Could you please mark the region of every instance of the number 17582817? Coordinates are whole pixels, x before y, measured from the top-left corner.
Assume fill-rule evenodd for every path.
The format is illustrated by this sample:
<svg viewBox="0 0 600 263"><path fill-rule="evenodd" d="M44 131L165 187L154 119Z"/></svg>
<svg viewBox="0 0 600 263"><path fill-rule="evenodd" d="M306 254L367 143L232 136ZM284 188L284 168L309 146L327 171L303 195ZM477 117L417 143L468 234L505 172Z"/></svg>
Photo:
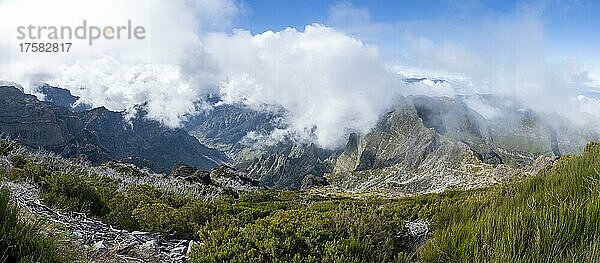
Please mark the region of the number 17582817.
<svg viewBox="0 0 600 263"><path fill-rule="evenodd" d="M41 53L62 53L69 52L71 47L72 43L19 43L20 51L24 53L26 52Z"/></svg>

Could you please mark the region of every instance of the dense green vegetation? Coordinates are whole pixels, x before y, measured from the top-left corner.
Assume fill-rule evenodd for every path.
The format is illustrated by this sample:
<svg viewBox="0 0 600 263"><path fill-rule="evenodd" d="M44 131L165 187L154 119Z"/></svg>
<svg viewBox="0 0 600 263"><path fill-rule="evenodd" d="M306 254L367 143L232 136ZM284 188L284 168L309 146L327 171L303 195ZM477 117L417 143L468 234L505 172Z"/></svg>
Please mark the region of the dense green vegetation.
<svg viewBox="0 0 600 263"><path fill-rule="evenodd" d="M75 211L90 213L109 223L125 229L159 232L203 241L205 245L196 247L192 253L192 262L214 262L231 261L236 262L261 261L308 261L363 262L368 261L401 262L414 257L413 241L404 225L404 220L430 217L462 194L457 192L404 199L360 198L362 199L318 196L296 191L259 191L246 193L237 198L232 196L209 200L203 200L182 196L170 195L159 189L143 185L132 185L125 188L119 187L119 182L103 177L84 177L61 172L51 172L43 166L35 164L23 156L12 156L14 167L7 176L13 180L32 180L41 186L43 200L48 204Z"/></svg>
<svg viewBox="0 0 600 263"><path fill-rule="evenodd" d="M70 253L65 249L60 246L55 237L42 233L42 227L41 223L30 219L23 218L19 212L19 208L9 202L10 196L8 189L2 189L0 192L0 262L68 262Z"/></svg>
<svg viewBox="0 0 600 263"><path fill-rule="evenodd" d="M449 207L436 216L436 224L440 227L434 232L433 239L422 249L421 260L427 262L600 262L600 143L590 143L580 156L564 156L552 166L545 168L536 176L504 186L500 186L479 192Z"/></svg>
<svg viewBox="0 0 600 263"><path fill-rule="evenodd" d="M44 200L50 204L72 210L91 213L109 223L126 229L162 232L202 241L203 245L194 247L191 254L192 262L407 262L415 261L434 262L600 262L600 143L590 143L581 156L564 156L552 166L545 168L536 176L488 188L466 191L452 191L409 198L388 199L375 197L348 198L336 196L322 196L295 191L258 191L210 200L203 200L169 194L159 189L143 185L133 185L123 188L119 182L102 177L83 177L66 173L52 172L22 156L12 156L11 161L15 167L7 176L14 180L30 179L40 185ZM422 247L416 247L415 239L407 233L404 220L428 219L434 234Z"/></svg>
<svg viewBox="0 0 600 263"><path fill-rule="evenodd" d="M419 204L407 202L405 206L380 200L354 200L344 199L328 200L317 198L306 198L294 193L263 192L247 195L231 207L241 212L214 218L200 229L201 239L205 244L196 247L192 254L192 262L221 262L225 261L238 262L321 262L402 262L412 250L412 241L405 228L403 219L409 216L407 211L419 210Z"/></svg>

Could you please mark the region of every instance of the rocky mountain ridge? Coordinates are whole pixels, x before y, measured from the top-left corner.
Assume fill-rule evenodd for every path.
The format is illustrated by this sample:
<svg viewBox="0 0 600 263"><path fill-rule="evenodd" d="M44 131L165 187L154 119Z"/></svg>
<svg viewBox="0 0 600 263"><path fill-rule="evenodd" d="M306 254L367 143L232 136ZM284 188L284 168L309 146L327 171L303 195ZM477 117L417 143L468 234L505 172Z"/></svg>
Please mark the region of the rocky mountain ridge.
<svg viewBox="0 0 600 263"><path fill-rule="evenodd" d="M77 99L65 90L45 85L40 88L53 103L41 102L15 88L2 88L9 100L0 111L18 113L13 116L3 116L0 121L7 123L1 127L7 135L17 138L27 145L49 149L67 157L84 156L94 164L116 159L167 174L178 162L202 169L210 169L229 162L245 178L273 188L303 188L316 185L324 185L346 191L378 191L402 194L410 194L440 191L449 187L487 185L541 165L563 153L576 153L587 141L594 140L596 135L578 131L570 126L567 120L534 112L515 102L491 95L477 95L449 97L410 96L399 99L396 106L383 116L375 127L367 134L350 134L346 146L338 150L325 150L313 144L300 143L288 138L267 144L254 141L255 137L269 134L277 130L286 128L285 111L276 108L256 109L240 104L221 104L216 96L208 100L213 107L187 119L182 129L169 129L145 117L144 105L138 106L136 116L126 120L121 113L101 108L78 111L72 108ZM474 109L474 102L495 110L495 115L488 114L484 116ZM11 127L10 120L22 123ZM40 127L47 132L41 134Z"/></svg>
<svg viewBox="0 0 600 263"><path fill-rule="evenodd" d="M407 194L424 193L441 191L447 188L469 188L485 186L509 179L516 175L534 174L560 155L561 149L568 153L575 153L581 150L587 141L594 140L594 135L569 129L554 129L552 125L565 125L566 121L549 123L542 114L520 111L519 106L501 109L503 114L492 120L485 118L468 106L465 100L471 98L439 98L420 96L411 96L400 102L398 107L384 116L373 130L365 135L352 134L342 154L337 158L332 172L325 174L332 185L345 190L356 191L369 191L376 190L390 193ZM490 96L486 99L498 99Z"/></svg>
<svg viewBox="0 0 600 263"><path fill-rule="evenodd" d="M280 122L281 115L270 115L239 105L218 105L186 129L205 143L209 144L216 141L226 149L236 149L230 152L236 160L236 167L268 186L279 188L291 187L300 188L304 177L309 176L313 179L325 176L334 188L356 191L378 191L400 193L420 193L441 190L459 185L472 187L490 184L526 170L532 172L560 154L561 150L567 153L577 153L588 140L594 140L594 135L565 128L569 121L559 119L551 125L548 119L557 120L531 111L522 111L523 106L493 95L472 95L453 98L441 97L411 96L399 100L396 107L382 117L377 125L367 134L351 134L345 147L338 151L324 150L315 145L300 144L293 141L284 141L258 149L253 145L244 143L244 136L248 134L267 134L277 128L282 129L286 126ZM501 112L494 119L485 118L471 107L473 99ZM234 130L238 137L224 141L219 136L221 130L224 134ZM225 120L222 127L215 124L218 120Z"/></svg>
<svg viewBox="0 0 600 263"><path fill-rule="evenodd" d="M0 90L0 132L30 147L39 147L50 150L66 157L73 157L80 156L93 163L98 164L114 159L118 159L135 163L141 166L146 166L156 171L167 172L178 162L183 162L205 169L209 169L228 162L228 158L220 151L204 146L182 129L170 129L155 121L146 119L142 110L138 111L138 115L129 122L123 116L121 112L114 112L102 107L84 111L77 112L68 107L64 107L48 102L39 101L35 96L25 94L15 87L3 86ZM51 90L46 86L46 91Z"/></svg>

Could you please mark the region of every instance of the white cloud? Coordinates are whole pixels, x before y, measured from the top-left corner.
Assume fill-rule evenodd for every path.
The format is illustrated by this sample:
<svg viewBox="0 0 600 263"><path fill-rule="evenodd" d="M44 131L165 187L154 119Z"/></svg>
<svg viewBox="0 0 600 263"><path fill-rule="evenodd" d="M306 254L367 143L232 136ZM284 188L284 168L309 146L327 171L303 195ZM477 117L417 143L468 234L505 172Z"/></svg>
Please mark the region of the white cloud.
<svg viewBox="0 0 600 263"><path fill-rule="evenodd" d="M251 106L274 105L286 109L288 129L271 138L287 137L306 142L313 141L324 147L333 148L343 145L349 131L367 132L393 101L396 90L391 83L394 75L384 69L377 48L329 27L315 24L307 26L302 32L294 29L251 35L248 31L238 30L231 34L209 32L228 28L231 20L240 10L232 0L167 0L90 1L63 0L53 1L32 0L12 1L2 5L0 16L12 21L0 27L10 40L11 59L1 62L2 79L16 80L31 90L31 82L45 81L68 89L94 106L104 106L112 110L133 110L135 105L146 103L150 118L158 120L171 127L176 127L185 116L195 111L194 104L205 91L218 88L224 97L224 103L242 102ZM84 41L74 41L72 52L61 54L24 54L15 51L16 39L15 28L20 25L79 25L84 19L90 24L101 26L113 26L126 24L128 20L147 29L148 39L120 41L99 40L91 47Z"/></svg>
<svg viewBox="0 0 600 263"><path fill-rule="evenodd" d="M476 111L485 118L489 120L492 120L499 117L502 117L502 112L498 109L490 105L481 99L479 96L475 95L476 96L470 96L466 97L463 101L468 107Z"/></svg>
<svg viewBox="0 0 600 263"><path fill-rule="evenodd" d="M88 61L81 60L71 65L63 67L61 73L57 79L53 80L54 84L69 88L72 92L80 96L88 103L92 105L100 105L115 110L136 110L132 107L147 102L148 117L157 120L170 127L177 127L186 114L194 113L195 109L194 103L199 95L185 79L181 74L179 67L173 65L159 64L125 64L111 57L105 57Z"/></svg>
<svg viewBox="0 0 600 263"><path fill-rule="evenodd" d="M344 1L340 1L330 6L329 13L329 23L332 23L334 25L346 26L347 27L360 26L371 23L371 18L370 13L367 9L363 8L358 8L354 6L351 2Z"/></svg>
<svg viewBox="0 0 600 263"><path fill-rule="evenodd" d="M579 123L589 122L589 117L582 118L582 114L596 116L596 123L600 118L600 111L589 105L590 101L583 102L576 98L594 82L589 77L585 67L577 58L568 58L558 59L547 52L548 43L545 37L543 22L539 10L526 8L514 14L490 18L477 25L472 25L468 31L472 33L470 41L466 42L449 38L434 41L429 37L407 34L405 39L410 47L402 64L438 71L461 74L469 79L467 88L456 84L455 89L469 90L473 93L489 93L518 99L529 108L548 113L557 113ZM471 106L484 115L495 115L479 103L473 102Z"/></svg>
<svg viewBox="0 0 600 263"><path fill-rule="evenodd" d="M34 83L41 81L52 83L68 89L97 106L104 106L113 110L127 110L138 104L148 102L149 117L156 119L172 127L177 126L182 116L192 111L196 95L211 87L216 81L211 79L211 66L203 62L199 32L229 28L232 19L239 11L233 0L94 0L90 1L68 0L47 1L43 0L8 0L0 3L0 16L3 20L0 31L3 41L0 45L0 52L9 56L0 60L0 79L18 81L30 92ZM21 53L18 44L22 42L43 42L49 40L17 40L17 26L67 26L76 27L82 25L84 19L89 26L122 26L131 21L134 26L143 26L146 30L146 39L96 40L91 47L86 40L65 40L74 43L69 53ZM190 74L204 67L202 73Z"/></svg>
<svg viewBox="0 0 600 263"><path fill-rule="evenodd" d="M0 43L0 79L17 81L29 90L33 81L46 81L69 89L95 106L104 106L113 110L131 110L136 104L147 103L149 117L175 128L186 115L195 113L194 103L208 90L221 92L225 103L243 103L263 110L265 104L285 109L288 128L269 135L257 134L249 136L248 140L260 141L290 138L304 142L315 142L321 146L331 148L343 146L350 131L367 133L382 114L392 106L398 94L418 94L434 96L452 96L456 94L487 93L516 97L534 109L566 113L575 119L582 115L600 117L597 100L578 96L587 83L592 83L577 60L550 60L545 52L544 27L538 13L526 11L502 17L494 17L475 25L441 25L432 21L423 21L429 30L415 30L421 23L412 21L381 23L374 20L367 10L342 1L329 9L331 27L316 24L307 26L303 31L290 28L279 32L269 31L255 35L243 30L230 31L233 19L242 11L233 0L88 0L5 0L0 5L0 35L5 40ZM99 40L90 47L85 40L74 41L72 52L60 54L20 53L17 48L16 27L22 25L80 25L84 18L90 24L101 26L125 25L128 20L147 29L147 39L119 41ZM433 72L450 82L405 85L395 72L412 70ZM382 43L389 49L407 46L395 68L384 66L391 59L372 43ZM478 100L468 104L487 117L492 118L498 114ZM451 38L456 30L470 36L467 40Z"/></svg>
<svg viewBox="0 0 600 263"><path fill-rule="evenodd" d="M242 102L248 105L257 107L264 104L279 105L287 110L289 129L304 138L313 136L319 145L329 148L339 147L344 144L349 131L367 132L377 121L381 113L390 107L398 90L393 85L394 75L384 68L376 48L328 27L315 24L308 26L302 31L290 28L280 32L267 31L261 34L253 35L246 31L237 31L232 34L212 34L205 39L206 50L216 62L224 80L220 86L224 102L229 103Z"/></svg>

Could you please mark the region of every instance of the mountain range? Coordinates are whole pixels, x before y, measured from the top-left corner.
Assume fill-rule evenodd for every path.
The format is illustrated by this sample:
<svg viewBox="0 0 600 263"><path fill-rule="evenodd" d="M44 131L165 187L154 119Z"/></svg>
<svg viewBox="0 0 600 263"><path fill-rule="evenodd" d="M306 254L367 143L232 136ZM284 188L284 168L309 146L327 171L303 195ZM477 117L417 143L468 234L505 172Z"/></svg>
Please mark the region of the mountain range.
<svg viewBox="0 0 600 263"><path fill-rule="evenodd" d="M69 158L82 158L95 165L115 159L133 163L160 172L168 172L177 162L184 162L202 169L211 169L221 164L228 163L229 159L221 152L203 145L182 129L170 129L155 121L144 118L145 112L141 109L133 119L127 121L121 112L116 112L103 108L86 109L79 107L71 107L75 98L66 90L44 85L40 91L50 101L41 101L33 95L25 94L18 88L7 86L0 87L0 132L7 136L15 139L26 146L43 148Z"/></svg>
<svg viewBox="0 0 600 263"><path fill-rule="evenodd" d="M126 118L123 112L114 112L102 107L94 108L84 103L78 103L79 99L67 90L42 84L36 90L42 100L33 95L26 94L16 86L0 86L0 132L27 146L44 148L68 158L80 158L95 164L118 160L166 174L178 163L185 163L196 168L208 170L225 163L267 187L280 188L297 188L324 185L346 191L376 191L399 194L427 193L455 187L468 188L486 185L509 178L516 174L533 173L561 154L580 152L585 143L599 138L597 134L577 130L567 119L532 111L512 100L492 95L480 94L449 97L408 96L398 100L395 107L381 117L376 126L367 134L350 133L345 146L337 150L324 149L315 144L298 142L288 138L264 146L247 139L254 134L268 134L277 129L285 129L285 111L254 109L241 104L221 104L217 96L206 100L212 104L212 109L191 116L178 128L172 129L146 117L145 105L137 105L135 117ZM474 100L498 111L493 119L484 117L470 106ZM410 79L410 84L426 79Z"/></svg>

